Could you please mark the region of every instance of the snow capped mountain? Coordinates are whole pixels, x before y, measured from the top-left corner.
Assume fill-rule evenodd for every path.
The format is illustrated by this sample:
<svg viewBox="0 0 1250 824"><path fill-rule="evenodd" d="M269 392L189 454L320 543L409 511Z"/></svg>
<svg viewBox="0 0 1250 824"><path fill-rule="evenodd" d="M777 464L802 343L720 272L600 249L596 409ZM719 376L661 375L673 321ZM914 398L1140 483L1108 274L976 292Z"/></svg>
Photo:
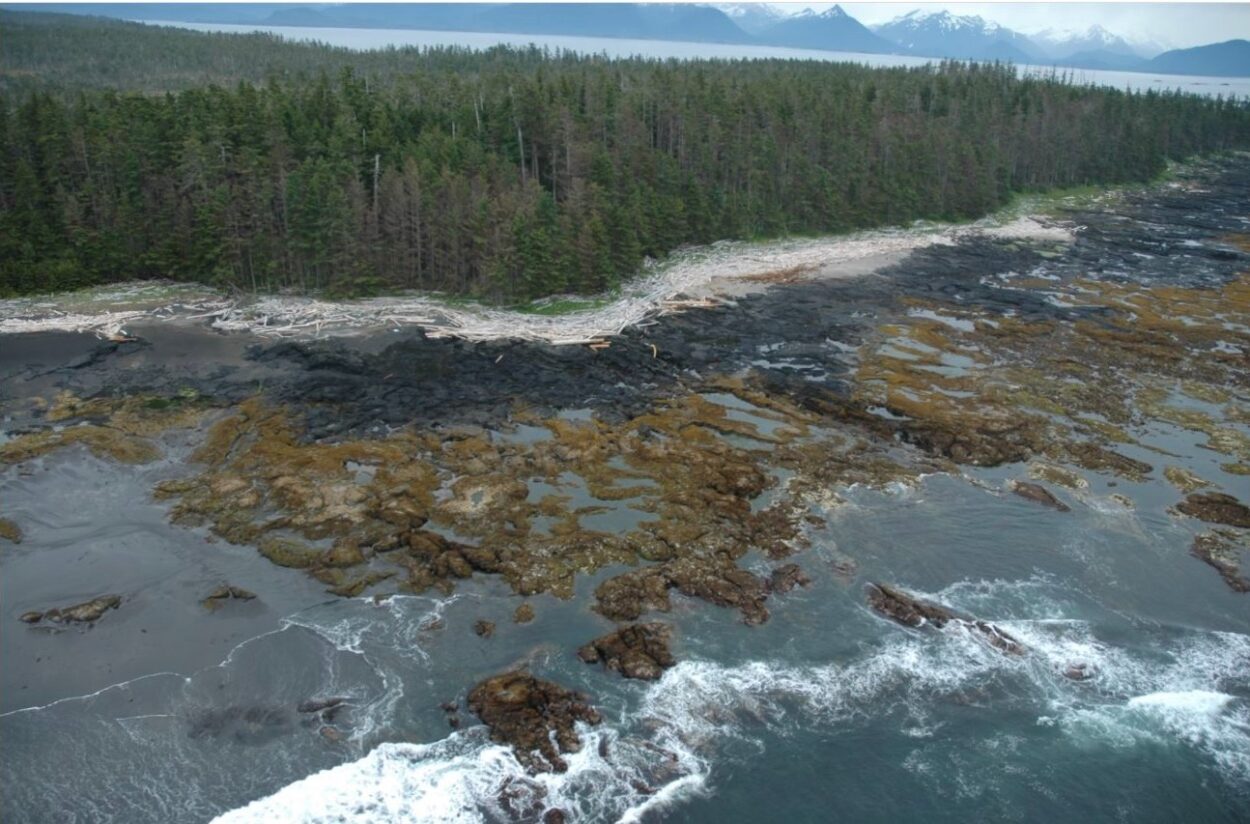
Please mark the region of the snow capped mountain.
<svg viewBox="0 0 1250 824"><path fill-rule="evenodd" d="M755 35L788 16L785 12L767 3L722 3L724 4L712 4L745 31Z"/></svg>
<svg viewBox="0 0 1250 824"><path fill-rule="evenodd" d="M896 43L915 54L969 58L1026 60L1037 54L1037 47L1024 35L978 16L956 15L946 10L935 11L915 10L874 28L877 34Z"/></svg>
<svg viewBox="0 0 1250 824"><path fill-rule="evenodd" d="M1113 33L1098 24L1083 30L1059 29L1048 29L1035 33L1032 38L1045 52L1047 56L1054 58L1065 58L1081 52L1100 52L1130 56L1149 57L1162 51L1166 48L1161 44L1145 40L1135 41Z"/></svg>
<svg viewBox="0 0 1250 824"><path fill-rule="evenodd" d="M796 14L783 18L760 33L761 40L769 44L800 48L875 53L887 53L899 51L893 43L876 35L848 14L840 6L836 5L818 14L808 8Z"/></svg>

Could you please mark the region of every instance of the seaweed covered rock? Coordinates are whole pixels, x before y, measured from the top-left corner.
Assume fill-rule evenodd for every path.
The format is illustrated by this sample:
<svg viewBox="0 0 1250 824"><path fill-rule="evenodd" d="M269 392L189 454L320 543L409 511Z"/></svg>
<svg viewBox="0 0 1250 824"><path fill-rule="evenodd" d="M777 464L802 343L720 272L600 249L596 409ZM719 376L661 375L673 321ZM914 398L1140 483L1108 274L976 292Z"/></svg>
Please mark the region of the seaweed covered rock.
<svg viewBox="0 0 1250 824"><path fill-rule="evenodd" d="M490 730L492 741L512 746L518 760L530 770L562 772L568 768L560 753L577 752L582 747L574 725L579 722L595 725L601 722L603 716L588 703L588 696L567 689L555 683L537 678L525 671L517 670L494 676L477 684L468 695L468 706Z"/></svg>
<svg viewBox="0 0 1250 824"><path fill-rule="evenodd" d="M51 609L45 612L27 612L21 616L21 620L30 623L38 623L43 620L59 623L93 623L101 618L107 611L118 608L123 600L120 595L105 595L68 607Z"/></svg>
<svg viewBox="0 0 1250 824"><path fill-rule="evenodd" d="M717 605L737 608L742 613L744 622L753 625L767 621L769 614L764 604L768 594L768 582L724 559L687 557L628 573L607 580L596 588L597 611L612 620L632 621L649 611L669 611L672 604L667 590L676 589L687 596L701 599Z"/></svg>
<svg viewBox="0 0 1250 824"><path fill-rule="evenodd" d="M668 645L671 637L671 628L666 624L654 622L626 626L592 641L578 649L578 657L586 663L602 662L609 671L619 672L623 677L645 680L655 680L661 677L663 670L673 666L675 662Z"/></svg>
<svg viewBox="0 0 1250 824"><path fill-rule="evenodd" d="M1175 508L1183 514L1208 522L1243 528L1250 528L1250 508L1231 495L1221 493L1209 492L1191 494Z"/></svg>

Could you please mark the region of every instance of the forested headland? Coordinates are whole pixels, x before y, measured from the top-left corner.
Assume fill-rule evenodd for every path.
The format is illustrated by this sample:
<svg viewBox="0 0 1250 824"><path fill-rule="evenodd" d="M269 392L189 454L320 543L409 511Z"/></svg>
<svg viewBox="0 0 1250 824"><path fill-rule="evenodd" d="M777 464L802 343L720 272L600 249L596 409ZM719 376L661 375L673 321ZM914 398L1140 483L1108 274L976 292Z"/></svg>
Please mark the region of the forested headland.
<svg viewBox="0 0 1250 824"><path fill-rule="evenodd" d="M1077 86L1054 79L1020 79L1010 65L958 64L889 69L805 61L690 61L614 60L532 49L351 51L254 35L207 34L53 15L0 13L0 293L39 292L135 278L176 278L256 291L287 289L347 294L404 289L439 290L506 301L611 288L643 262L686 244L975 217L999 207L1018 191L1150 180L1172 159L1250 145L1250 110L1243 101Z"/></svg>

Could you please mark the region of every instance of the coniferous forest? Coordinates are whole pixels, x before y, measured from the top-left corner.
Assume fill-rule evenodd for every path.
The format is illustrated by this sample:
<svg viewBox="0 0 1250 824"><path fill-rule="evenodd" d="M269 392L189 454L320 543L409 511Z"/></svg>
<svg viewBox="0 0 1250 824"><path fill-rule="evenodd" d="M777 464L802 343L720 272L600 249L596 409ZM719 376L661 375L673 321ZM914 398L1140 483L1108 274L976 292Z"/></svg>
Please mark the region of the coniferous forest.
<svg viewBox="0 0 1250 824"><path fill-rule="evenodd" d="M614 60L532 49L351 51L257 35L217 35L52 15L0 13L0 292L26 293L138 278L176 278L256 291L290 289L348 294L415 288L509 300L610 288L651 257L694 243L974 217L1000 206L1016 191L1149 180L1171 159L1250 145L1250 112L1244 102L1156 92L1130 93L1045 79L1019 79L1011 66L952 63L904 70L801 61L692 61Z"/></svg>

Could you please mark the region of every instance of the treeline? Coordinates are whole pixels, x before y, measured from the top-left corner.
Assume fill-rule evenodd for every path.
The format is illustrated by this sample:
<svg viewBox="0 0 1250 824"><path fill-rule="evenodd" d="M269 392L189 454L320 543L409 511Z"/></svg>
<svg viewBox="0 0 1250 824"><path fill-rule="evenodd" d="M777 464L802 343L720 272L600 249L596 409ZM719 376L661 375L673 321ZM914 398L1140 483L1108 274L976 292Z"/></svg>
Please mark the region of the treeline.
<svg viewBox="0 0 1250 824"><path fill-rule="evenodd" d="M684 244L976 216L1003 204L1013 191L1149 179L1171 158L1250 145L1250 113L1241 102L1153 92L1134 94L1017 77L1012 67L954 64L907 70L793 61L665 62L553 55L534 49L391 51L363 55L407 70L342 67L336 75L275 72L275 52L298 55L302 66L343 59L341 50L217 35L243 75L265 68L268 80L155 94L88 91L44 80L0 94L0 291L33 292L134 278L170 277L261 291L284 289L349 293L408 288L442 290L508 300L609 288L640 265ZM174 58L160 49L167 31L109 25L111 50L124 33L135 70L156 78Z"/></svg>

